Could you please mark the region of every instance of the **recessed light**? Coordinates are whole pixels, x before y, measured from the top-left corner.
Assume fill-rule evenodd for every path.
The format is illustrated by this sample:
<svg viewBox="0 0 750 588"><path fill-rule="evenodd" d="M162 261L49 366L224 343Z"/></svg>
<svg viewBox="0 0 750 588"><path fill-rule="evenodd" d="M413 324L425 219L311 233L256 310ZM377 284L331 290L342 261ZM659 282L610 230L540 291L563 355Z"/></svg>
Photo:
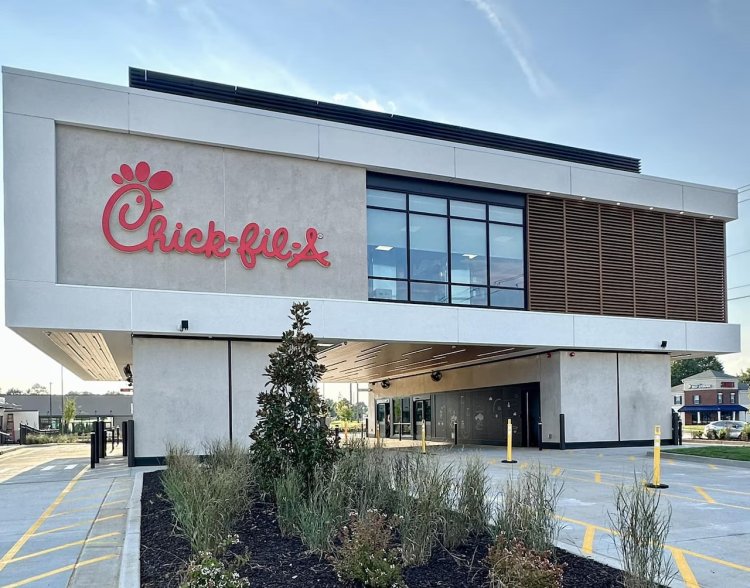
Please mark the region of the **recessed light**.
<svg viewBox="0 0 750 588"><path fill-rule="evenodd" d="M682 215L684 214L684 211L680 211L679 214Z"/></svg>
<svg viewBox="0 0 750 588"><path fill-rule="evenodd" d="M712 219L714 218L714 215L710 215L709 218Z"/></svg>
<svg viewBox="0 0 750 588"><path fill-rule="evenodd" d="M477 254L470 254L466 253L462 255L465 257L466 257L471 260L477 257Z"/></svg>
<svg viewBox="0 0 750 588"><path fill-rule="evenodd" d="M616 205L619 206L622 204L620 202L616 202Z"/></svg>
<svg viewBox="0 0 750 588"><path fill-rule="evenodd" d="M650 207L649 208L650 211L654 210L654 207L652 206Z"/></svg>
<svg viewBox="0 0 750 588"><path fill-rule="evenodd" d="M378 245L376 248L376 250L385 251L389 251L393 249L393 246L382 245Z"/></svg>
<svg viewBox="0 0 750 588"><path fill-rule="evenodd" d="M549 195L552 193L548 191L544 193L547 195Z"/></svg>
<svg viewBox="0 0 750 588"><path fill-rule="evenodd" d="M583 201L587 200L587 197L582 197L581 200Z"/></svg>

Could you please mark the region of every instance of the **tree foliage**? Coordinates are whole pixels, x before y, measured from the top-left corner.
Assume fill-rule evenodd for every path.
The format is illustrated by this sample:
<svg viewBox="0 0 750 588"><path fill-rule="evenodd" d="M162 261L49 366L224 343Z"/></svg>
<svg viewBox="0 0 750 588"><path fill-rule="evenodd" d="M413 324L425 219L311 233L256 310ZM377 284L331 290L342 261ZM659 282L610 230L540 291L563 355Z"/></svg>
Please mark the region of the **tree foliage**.
<svg viewBox="0 0 750 588"><path fill-rule="evenodd" d="M335 408L336 413L339 419L346 421L350 421L354 420L354 408L352 404L346 399L342 398L336 403Z"/></svg>
<svg viewBox="0 0 750 588"><path fill-rule="evenodd" d="M77 406L74 398L66 398L63 409L63 429L67 431L74 420L77 414Z"/></svg>
<svg viewBox="0 0 750 588"><path fill-rule="evenodd" d="M681 383L683 379L697 374L707 370L712 370L721 372L725 371L722 364L715 356L709 356L704 358L680 360L673 362L671 368L671 385L675 386Z"/></svg>
<svg viewBox="0 0 750 588"><path fill-rule="evenodd" d="M310 309L308 303L294 303L291 310L292 328L283 333L281 343L275 352L271 353L265 373L269 380L258 398L257 423L250 436L253 441L251 452L255 465L270 485L289 468L296 470L306 480L310 479L317 466L326 466L332 462L335 456L335 449L319 416L326 414L326 406L316 387L325 370L325 366L317 362L318 345L313 335L305 331L309 324Z"/></svg>
<svg viewBox="0 0 750 588"><path fill-rule="evenodd" d="M750 384L750 367L742 371L737 375L740 381L745 383Z"/></svg>

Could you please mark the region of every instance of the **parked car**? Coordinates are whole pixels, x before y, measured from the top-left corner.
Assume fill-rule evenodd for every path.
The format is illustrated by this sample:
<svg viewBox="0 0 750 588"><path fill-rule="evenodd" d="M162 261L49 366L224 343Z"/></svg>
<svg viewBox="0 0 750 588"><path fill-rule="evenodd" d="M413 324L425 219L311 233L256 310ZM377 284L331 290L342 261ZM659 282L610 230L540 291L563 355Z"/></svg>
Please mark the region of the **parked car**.
<svg viewBox="0 0 750 588"><path fill-rule="evenodd" d="M723 420L721 421L717 421L711 422L704 427L704 434L707 436L710 430L714 431L718 436L719 431L727 429L729 439L738 439L747 423L740 421Z"/></svg>

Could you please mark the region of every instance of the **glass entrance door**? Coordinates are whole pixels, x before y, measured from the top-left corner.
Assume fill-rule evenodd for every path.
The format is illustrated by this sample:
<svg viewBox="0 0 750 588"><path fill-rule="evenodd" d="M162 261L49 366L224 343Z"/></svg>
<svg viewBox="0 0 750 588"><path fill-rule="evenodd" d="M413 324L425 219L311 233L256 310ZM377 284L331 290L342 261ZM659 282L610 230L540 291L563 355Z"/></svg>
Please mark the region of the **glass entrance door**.
<svg viewBox="0 0 750 588"><path fill-rule="evenodd" d="M425 422L426 437L431 437L431 399L420 399L414 401L414 424L413 428L414 434L414 439L421 439L421 429L423 419Z"/></svg>
<svg viewBox="0 0 750 588"><path fill-rule="evenodd" d="M379 434L381 438L386 438L390 437L390 426L391 422L390 415L390 401L385 401L383 402L378 402L376 408L377 425L379 429Z"/></svg>

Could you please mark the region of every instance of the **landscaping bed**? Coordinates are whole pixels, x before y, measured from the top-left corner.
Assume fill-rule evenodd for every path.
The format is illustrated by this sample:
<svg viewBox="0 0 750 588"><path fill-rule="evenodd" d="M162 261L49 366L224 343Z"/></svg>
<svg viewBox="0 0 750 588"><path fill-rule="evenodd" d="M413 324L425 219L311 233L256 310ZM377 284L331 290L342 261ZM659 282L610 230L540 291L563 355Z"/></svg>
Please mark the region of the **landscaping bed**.
<svg viewBox="0 0 750 588"><path fill-rule="evenodd" d="M750 461L750 446L732 446L726 445L717 445L694 447L684 447L673 449L664 450L664 453L671 453L692 455L710 458L717 458L744 461Z"/></svg>
<svg viewBox="0 0 750 588"><path fill-rule="evenodd" d="M251 586L276 587L336 587L346 585L339 582L333 567L328 561L308 552L299 538L282 536L278 525L274 504L255 501L249 511L240 519L234 530L239 536L241 542L229 549L239 553L247 549L250 553L250 562L238 570L240 574L248 578ZM144 473L141 527L141 586L167 588L179 586L182 572L190 558L189 542L176 534L171 505L165 497L161 482L161 472ZM403 576L408 588L448 587L483 587L488 585L487 570L482 563L489 546L487 541L475 540L450 552L437 548L427 564L405 568ZM558 560L566 564L562 586L573 588L612 588L621 586L621 571L559 549Z"/></svg>

